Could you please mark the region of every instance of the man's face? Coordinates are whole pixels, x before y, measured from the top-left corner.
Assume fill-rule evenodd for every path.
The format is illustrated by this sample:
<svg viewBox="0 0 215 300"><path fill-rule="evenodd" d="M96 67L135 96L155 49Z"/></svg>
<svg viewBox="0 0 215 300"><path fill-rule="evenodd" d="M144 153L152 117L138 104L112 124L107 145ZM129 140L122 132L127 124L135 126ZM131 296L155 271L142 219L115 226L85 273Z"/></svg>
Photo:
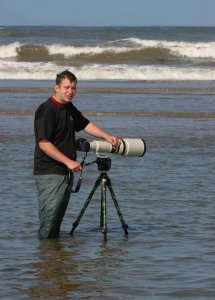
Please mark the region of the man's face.
<svg viewBox="0 0 215 300"><path fill-rule="evenodd" d="M62 80L60 85L55 85L55 94L56 100L63 104L66 104L72 101L72 100L75 95L76 91L76 87L77 83L76 81L72 82L70 82L70 80L66 78Z"/></svg>

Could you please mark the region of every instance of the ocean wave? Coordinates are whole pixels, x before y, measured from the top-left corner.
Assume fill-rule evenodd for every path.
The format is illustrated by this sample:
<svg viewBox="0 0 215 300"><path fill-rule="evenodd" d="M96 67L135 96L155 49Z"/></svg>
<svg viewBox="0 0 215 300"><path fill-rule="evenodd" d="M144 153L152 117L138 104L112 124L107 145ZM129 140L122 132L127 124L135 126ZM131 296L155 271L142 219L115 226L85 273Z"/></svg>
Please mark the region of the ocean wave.
<svg viewBox="0 0 215 300"><path fill-rule="evenodd" d="M202 42L196 43L180 42L176 41L174 42L159 40L146 40L134 38L119 40L107 43L109 45L81 46L58 44L47 45L37 44L21 44L17 42L10 44L0 46L0 59L11 58L17 57L16 58L21 61L59 61L68 60L75 58L80 64L83 59L84 63L89 62L95 63L97 59L98 62L115 63L125 63L127 62L140 64L149 62L150 61L159 61L167 63L173 60L178 61L185 59L189 60L198 59L206 60L210 61L215 59L215 42Z"/></svg>
<svg viewBox="0 0 215 300"><path fill-rule="evenodd" d="M65 58L69 57L73 57L83 55L89 55L91 56L106 53L106 54L110 53L115 54L132 53L130 54L141 52L139 53L144 54L146 50L151 51L154 49L152 56L154 53L154 57L162 51L166 51L170 56L192 58L204 58L206 59L215 58L215 42L201 43L174 42L156 40L145 40L130 38L132 39L125 39L125 41L133 42L129 45L126 43L119 46L113 46L109 47L105 46L99 46L91 47L87 46L83 47L68 46L62 45L55 45L47 46L48 50L51 55L56 54L62 54ZM154 50L157 49L157 51Z"/></svg>
<svg viewBox="0 0 215 300"><path fill-rule="evenodd" d="M54 79L56 73L64 69L70 69L77 74L78 78L82 80L110 80L114 79L119 80L215 80L215 42L203 42L199 43L185 42L173 42L161 40L150 40L134 38L127 38L106 42L105 44L93 45L89 45L41 44L23 44L16 42L10 44L0 45L0 79Z"/></svg>
<svg viewBox="0 0 215 300"><path fill-rule="evenodd" d="M151 65L147 66L140 66L123 64L107 65L91 64L89 65L85 65L81 67L75 67L72 65L67 65L67 68L74 72L80 80L160 80L158 81L167 80L177 80L181 81L188 80L215 80L215 68L198 68L194 67L190 68L184 67L158 66ZM66 68L64 66L60 66L53 62L13 62L6 62L1 62L0 67L0 79L18 79L29 80L27 79L36 80L50 80L54 79L56 74Z"/></svg>
<svg viewBox="0 0 215 300"><path fill-rule="evenodd" d="M178 41L156 40L147 40L135 38L127 38L125 39L120 40L113 42L116 43L120 43L122 46L124 42L127 45L133 46L133 47L137 46L145 48L157 48L168 49L173 55L192 58L215 58L215 42L186 42Z"/></svg>

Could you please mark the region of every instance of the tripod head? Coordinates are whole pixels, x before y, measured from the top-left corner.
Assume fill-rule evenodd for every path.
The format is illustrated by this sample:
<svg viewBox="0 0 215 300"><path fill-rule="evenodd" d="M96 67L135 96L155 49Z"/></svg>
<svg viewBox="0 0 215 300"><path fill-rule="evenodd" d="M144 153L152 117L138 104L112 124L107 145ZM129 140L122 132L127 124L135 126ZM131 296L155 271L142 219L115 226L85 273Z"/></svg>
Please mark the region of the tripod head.
<svg viewBox="0 0 215 300"><path fill-rule="evenodd" d="M98 155L96 161L98 168L99 171L104 171L102 172L109 171L111 167L111 159L107 156L102 156Z"/></svg>

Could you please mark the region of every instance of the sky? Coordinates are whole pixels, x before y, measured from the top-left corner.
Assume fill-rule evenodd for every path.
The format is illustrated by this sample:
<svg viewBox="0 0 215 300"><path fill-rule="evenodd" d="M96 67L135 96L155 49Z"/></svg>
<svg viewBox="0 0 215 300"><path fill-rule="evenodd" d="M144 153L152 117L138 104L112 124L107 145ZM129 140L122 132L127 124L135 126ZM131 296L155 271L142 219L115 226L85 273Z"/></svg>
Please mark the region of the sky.
<svg viewBox="0 0 215 300"><path fill-rule="evenodd" d="M0 0L0 26L13 25L31 25L35 26L44 25L69 26L215 26L215 0L34 0Z"/></svg>

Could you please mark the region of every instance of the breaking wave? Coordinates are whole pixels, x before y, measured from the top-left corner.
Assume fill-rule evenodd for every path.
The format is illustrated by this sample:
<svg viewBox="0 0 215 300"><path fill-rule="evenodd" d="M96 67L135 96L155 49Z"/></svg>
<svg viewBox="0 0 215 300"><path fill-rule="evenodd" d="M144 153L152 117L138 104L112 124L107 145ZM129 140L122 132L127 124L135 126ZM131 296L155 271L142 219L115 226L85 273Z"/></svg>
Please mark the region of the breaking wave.
<svg viewBox="0 0 215 300"><path fill-rule="evenodd" d="M80 79L94 80L99 79L142 80L215 80L215 42L198 42L200 43L157 40L149 40L134 38L127 38L108 42L103 45L76 45L54 44L49 45L35 44L23 44L16 42L10 44L0 45L0 79L49 79L54 78L56 71L66 68L71 69L77 74Z"/></svg>

